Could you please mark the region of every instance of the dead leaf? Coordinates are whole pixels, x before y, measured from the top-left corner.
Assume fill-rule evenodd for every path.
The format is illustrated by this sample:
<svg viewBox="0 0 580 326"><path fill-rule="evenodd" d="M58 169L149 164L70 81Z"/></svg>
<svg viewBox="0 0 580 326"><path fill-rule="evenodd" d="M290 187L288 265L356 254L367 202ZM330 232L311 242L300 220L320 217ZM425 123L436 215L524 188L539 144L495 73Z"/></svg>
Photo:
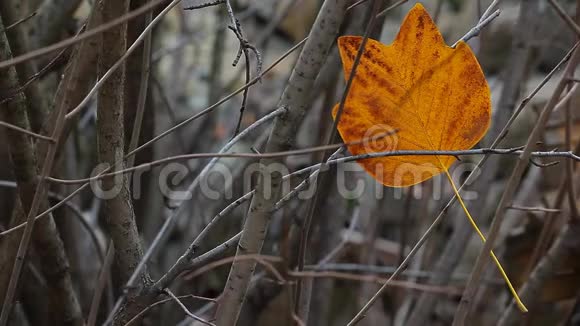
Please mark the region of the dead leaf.
<svg viewBox="0 0 580 326"><path fill-rule="evenodd" d="M471 148L483 137L489 127L491 111L490 91L480 66L468 45L460 41L456 48L447 47L437 27L421 4L417 4L407 15L395 40L390 46L371 39L367 43L350 90L338 128L344 142L353 142L363 139L369 139L363 143L347 147L353 155L398 150L462 150ZM378 181L388 186L397 187L409 186L429 179L450 167L456 158L449 156L401 156L360 160L359 164ZM350 73L357 51L362 42L362 36L342 36L338 41L346 79ZM395 135L383 137L387 132L397 130ZM338 103L333 110L333 118L338 110Z"/></svg>

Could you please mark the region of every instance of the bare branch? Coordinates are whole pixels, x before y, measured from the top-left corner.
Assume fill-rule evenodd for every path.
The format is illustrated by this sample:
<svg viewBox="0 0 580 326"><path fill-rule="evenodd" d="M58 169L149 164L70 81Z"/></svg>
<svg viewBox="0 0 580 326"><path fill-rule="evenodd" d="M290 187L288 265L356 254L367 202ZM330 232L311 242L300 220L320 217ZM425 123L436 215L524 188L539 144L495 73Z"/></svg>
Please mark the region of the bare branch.
<svg viewBox="0 0 580 326"><path fill-rule="evenodd" d="M153 308L157 306L174 300L173 298L168 298L166 299L160 300L151 304L141 311L134 317L125 324L124 326L128 326L133 324L136 321L141 319L145 313L146 313ZM177 298L182 299L190 298L195 299L197 299L205 301L215 302L215 299L204 297L192 295L191 294L189 295L177 296Z"/></svg>
<svg viewBox="0 0 580 326"><path fill-rule="evenodd" d="M23 23L24 23L37 15L37 12L36 11L24 17L5 27L4 28L3 30L0 30L0 33L3 33Z"/></svg>
<svg viewBox="0 0 580 326"><path fill-rule="evenodd" d="M215 324L209 322L195 315L189 311L185 305L181 302L179 298L174 295L169 289L165 289L165 291L164 292L168 294L180 307L186 314L188 316L193 319L198 321L205 325L215 326Z"/></svg>
<svg viewBox="0 0 580 326"><path fill-rule="evenodd" d="M209 7L218 5L223 4L227 1L225 0L217 0L213 1L197 5L186 7L182 8L185 10L195 10Z"/></svg>
<svg viewBox="0 0 580 326"><path fill-rule="evenodd" d="M54 139L50 138L50 137L35 133L25 129L19 127L8 123L3 121L0 121L0 126L20 132L35 138L53 143L55 143Z"/></svg>
<svg viewBox="0 0 580 326"><path fill-rule="evenodd" d="M520 211L535 212L554 213L558 213L562 210L558 209L554 209L542 207L527 207L515 205L512 205L506 208L509 208L507 209L522 210Z"/></svg>
<svg viewBox="0 0 580 326"><path fill-rule="evenodd" d="M52 177L46 177L50 182L64 184L78 184L105 179L118 175L145 170L149 170L153 167L177 161L184 161L193 159L210 158L281 158L293 156L307 155L312 153L343 148L354 143L340 143L323 146L319 146L308 148L288 151L264 153L198 153L173 156L165 158L148 163L141 164L135 167L97 175L93 177L80 179L70 180L60 179ZM381 152L371 153L345 157L328 161L328 165L381 157L410 156L455 156L488 155L506 155L519 156L523 151L518 147L513 148L495 149L488 148L465 150L446 151L428 150L408 150ZM530 154L531 157L546 158L566 158L575 161L580 161L580 156L571 151L558 152L552 151L535 151ZM312 168L320 167L319 163Z"/></svg>

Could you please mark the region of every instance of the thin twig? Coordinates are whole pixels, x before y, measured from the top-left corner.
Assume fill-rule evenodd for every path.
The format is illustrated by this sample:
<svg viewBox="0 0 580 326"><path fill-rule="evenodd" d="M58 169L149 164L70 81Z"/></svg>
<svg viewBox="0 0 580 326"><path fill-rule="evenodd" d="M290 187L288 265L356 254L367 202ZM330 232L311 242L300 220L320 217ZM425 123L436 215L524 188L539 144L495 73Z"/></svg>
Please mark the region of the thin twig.
<svg viewBox="0 0 580 326"><path fill-rule="evenodd" d="M573 181L574 171L574 162L570 161L566 161L565 164L566 170L565 174L567 179L568 195L568 199L570 210L571 215L573 219L578 220L580 217L580 215L576 201L576 187ZM565 145L567 150L573 150L572 141L572 136L573 122L574 118L572 110L572 105L570 101L568 101L565 106L565 117L566 121L565 134ZM569 90L568 94L574 94L576 87L580 84L574 84L574 86ZM570 73L570 77L573 77L574 72Z"/></svg>
<svg viewBox="0 0 580 326"><path fill-rule="evenodd" d="M380 12L376 15L376 18L379 18L385 15L390 11L398 7L407 2L409 1L407 0L400 0Z"/></svg>
<svg viewBox="0 0 580 326"><path fill-rule="evenodd" d="M250 260L255 261L266 268L269 271L276 270L270 265L273 263L279 263L283 261L282 257L272 255L258 254L245 254L243 255L229 256L215 261L207 264L188 275L190 280L196 277L216 268L236 261L243 260ZM275 271L271 275L275 277L277 282L281 284L285 283L286 281L279 272Z"/></svg>
<svg viewBox="0 0 580 326"><path fill-rule="evenodd" d="M160 98L164 105L166 109L170 119L171 123L173 126L177 125L177 118L175 114L173 102L169 98L163 86L155 75L154 72L151 76L152 83L156 88ZM185 143L184 136L181 132L176 132L175 138L182 153L187 152L187 147Z"/></svg>
<svg viewBox="0 0 580 326"><path fill-rule="evenodd" d="M183 272L188 271L192 271L194 272L206 265L217 257L222 255L230 249L235 247L238 243L242 233L241 231L218 246L195 258L191 260ZM195 276L195 274L186 273L188 274L182 274L184 279L188 280ZM160 281L156 283L161 283Z"/></svg>
<svg viewBox="0 0 580 326"><path fill-rule="evenodd" d="M36 81L47 73L48 73L51 68L56 65L57 62L62 59L65 53L67 52L68 48L63 48L58 54L47 63L44 67L34 74L26 79L26 80L23 84L18 86L17 88L4 91L9 94L3 96L0 100L0 105L9 101L13 100L15 96L21 92L27 89L32 83ZM81 29L79 33L83 30Z"/></svg>
<svg viewBox="0 0 580 326"><path fill-rule="evenodd" d="M355 274L331 271L323 271L319 272L311 271L289 271L288 275L295 278L333 278L361 282L367 282L381 284L386 284L387 279L373 275L359 275ZM438 294L444 294L450 296L455 296L462 292L460 288L452 286L442 286L423 284L405 281L395 281L389 283L389 286Z"/></svg>
<svg viewBox="0 0 580 326"><path fill-rule="evenodd" d="M135 321L140 320L143 315L153 308L157 306L174 300L174 298L168 298L166 299L160 300L153 303L147 306L124 325L124 326L128 326L135 322ZM178 297L176 298L182 299L186 299L188 298L202 300L204 301L215 302L215 299L205 297L197 296L189 294L189 295L176 296Z"/></svg>
<svg viewBox="0 0 580 326"><path fill-rule="evenodd" d="M5 27L4 29L0 30L0 33L2 33L6 32L12 28L13 28L23 23L36 16L37 14L37 12L36 11L32 12L32 13Z"/></svg>
<svg viewBox="0 0 580 326"><path fill-rule="evenodd" d="M236 19L233 9L231 5L230 0L225 0L227 11L232 25L227 27L232 30L240 43L237 55L232 64L235 67L239 61L241 57L242 53L248 58L248 49L252 50L256 56L258 64L257 67L257 75L259 75L261 71L262 61L260 52L245 39L241 25L238 19Z"/></svg>
<svg viewBox="0 0 580 326"><path fill-rule="evenodd" d="M521 211L534 212L553 213L558 213L562 211L560 209L556 209L541 207L527 207L515 205L510 205L512 206L507 207L507 209L519 210Z"/></svg>
<svg viewBox="0 0 580 326"><path fill-rule="evenodd" d="M287 194L280 199L274 206L274 211L278 210L297 195L299 191L307 187L312 182L316 180L321 169L322 164L318 164L310 168L312 169L303 169L287 175L283 177L283 179L295 175L305 173L303 172L315 170L297 186ZM344 149L340 148L335 152L328 158L327 163L332 162Z"/></svg>
<svg viewBox="0 0 580 326"><path fill-rule="evenodd" d="M215 326L215 324L207 321L197 316L190 312L188 308L181 302L179 298L172 293L169 289L165 289L165 291L164 292L168 294L180 307L186 314L186 315L195 320L201 323L206 325Z"/></svg>
<svg viewBox="0 0 580 326"><path fill-rule="evenodd" d="M137 103L137 108L134 120L128 151L132 151L137 148L142 126L144 114L146 106L149 82L150 77L151 63L152 31L146 34L144 42L142 54L141 80L140 82L139 95ZM152 13L151 11L146 14L145 21L145 26L150 25L152 20ZM133 167L136 156L132 156L127 159L126 167Z"/></svg>
<svg viewBox="0 0 580 326"><path fill-rule="evenodd" d="M54 144L55 143L54 139L50 138L50 137L39 134L33 132L19 127L8 123L3 121L0 121L0 126L17 131L38 139L42 140L47 141Z"/></svg>
<svg viewBox="0 0 580 326"><path fill-rule="evenodd" d="M294 5L297 0L287 0L278 2L276 10L275 9L276 14L269 22L267 26L263 30L256 38L255 45L257 47L265 49L267 48L266 44L268 40L272 33L275 29L291 12L290 7ZM238 72L229 82L225 83L225 89L231 89L236 84L240 77ZM218 33L222 30L218 29ZM279 11L278 8L282 8Z"/></svg>
<svg viewBox="0 0 580 326"><path fill-rule="evenodd" d="M248 254L246 255L230 256L208 264L189 275L189 279L196 277L216 268L239 260L250 260L255 261L266 268L275 278L278 283L284 284L292 281L283 278L281 273L276 271L271 263L277 263L282 261L282 257L257 254ZM385 284L387 279L372 275L361 275L350 273L331 271L288 271L288 276L293 279L312 278L333 278L361 282L370 282L380 284ZM395 281L389 283L389 286L449 295L453 296L459 294L461 290L460 288L448 286L435 286L405 281Z"/></svg>
<svg viewBox="0 0 580 326"><path fill-rule="evenodd" d="M223 4L227 1L224 0L217 0L213 1L197 5L186 7L182 8L185 10L195 10L209 7L218 5Z"/></svg>
<svg viewBox="0 0 580 326"><path fill-rule="evenodd" d="M275 158L296 155L303 155L325 150L340 148L363 143L370 138L365 138L360 140L347 143L341 143L330 145L313 147L305 149L280 152L260 153L226 153L236 142L262 124L270 120L287 112L286 107L280 107L256 122L244 130L243 135L239 135L223 146L219 153L199 153L179 155L162 159L148 163L144 163L136 167L119 170L109 173L104 172L90 178L73 180L64 180L48 177L47 178L53 182L67 183L71 182L75 184L80 183L98 180L111 177L115 175L142 170L166 163L182 160L187 160L195 158L204 158L213 157L214 159L204 167L204 171L200 173L190 188L196 187L199 182L216 162L218 158L226 157L247 158ZM388 156L393 154L387 153L372 153L355 156L359 159L370 158L382 154ZM402 154L419 153L418 155L429 155L432 151L403 151ZM519 148L511 148L509 152L516 152ZM395 131L384 134L387 136L395 133ZM454 151L452 155L456 155Z"/></svg>
<svg viewBox="0 0 580 326"><path fill-rule="evenodd" d="M341 237L341 241L334 247L332 251L331 251L321 259L319 261L315 266L317 267L322 266L329 263L336 258L341 251L346 247L350 240L352 234L358 226L359 222L358 222L360 215L360 208L356 207L353 212L352 216L350 220L348 229L346 231L346 236ZM306 266L303 267L306 269Z"/></svg>
<svg viewBox="0 0 580 326"><path fill-rule="evenodd" d="M235 137L239 132L243 118L246 106L250 88L246 88L243 92L242 102L240 107L238 120L235 127L233 136L231 137ZM251 78L250 69L251 69L250 64L250 59L248 55L248 50L244 47L243 54L244 52L245 62L245 79L247 84L250 80Z"/></svg>
<svg viewBox="0 0 580 326"><path fill-rule="evenodd" d="M246 83L249 83L251 78L250 69L251 69L250 64L249 49L255 54L257 62L257 75L260 75L262 67L262 60L260 52L246 40L240 23L235 16L230 0L225 0L228 15L232 25L228 28L233 31L239 42L239 47L237 55L232 64L234 66L236 66L243 53L245 60L245 73ZM240 129L241 124L246 106L249 90L249 88L246 88L243 93L242 104L241 104L239 117L235 129L233 137L237 135Z"/></svg>
<svg viewBox="0 0 580 326"><path fill-rule="evenodd" d="M492 12L497 6L498 5L500 0L493 0L493 2L489 5L485 11L481 16L479 20L478 25L480 24L489 17Z"/></svg>
<svg viewBox="0 0 580 326"><path fill-rule="evenodd" d="M109 241L106 257L104 261L101 265L101 267L96 284L95 290L92 299L88 317L87 320L87 326L95 326L98 315L99 308L101 305L101 301L102 295L107 284L110 280L109 275L114 256L114 246L112 241Z"/></svg>
<svg viewBox="0 0 580 326"><path fill-rule="evenodd" d="M359 0L357 1L356 2L352 4L347 7L347 11L351 10L358 6L358 5L362 4L367 1L369 0Z"/></svg>
<svg viewBox="0 0 580 326"><path fill-rule="evenodd" d="M336 271L353 273L378 274L389 275L395 272L398 266L383 266L363 264L345 263L324 263L326 264L309 265L305 266L305 270L324 271ZM429 270L408 270L401 273L404 276L416 278L429 278L433 273ZM462 282L468 280L469 274L465 273L454 273L452 277L454 281ZM503 279L496 278L494 279L486 279L485 281L502 287L504 283Z"/></svg>
<svg viewBox="0 0 580 326"><path fill-rule="evenodd" d="M562 7L554 0L548 0L549 4L550 3L557 13L564 21L573 32L579 37L580 37L580 26L578 26L576 22L570 17L568 15Z"/></svg>
<svg viewBox="0 0 580 326"><path fill-rule="evenodd" d="M118 175L132 172L145 171L157 166L173 162L204 158L274 158L307 155L312 153L336 149L345 147L353 143L339 143L325 146L319 146L308 148L288 151L264 153L196 153L173 156L142 164L134 167L97 175L92 177L80 179L62 179L51 177L46 177L50 182L64 184L78 184L100 180ZM371 153L349 156L329 161L328 165L368 159L384 157L407 156L460 156L483 155L490 155L488 154L519 156L523 151L519 148L512 148L496 149L488 148L450 151L440 150L408 150L394 151ZM531 153L531 157L548 158L565 158L576 161L580 161L580 156L571 151L556 152L554 151L536 151ZM321 165L314 165L318 167Z"/></svg>
<svg viewBox="0 0 580 326"><path fill-rule="evenodd" d="M496 10L496 11L481 21L474 27L465 35L458 41L451 46L454 48L460 43L458 42L466 42L472 38L478 36L483 28L484 28L492 21L500 15L500 10Z"/></svg>
<svg viewBox="0 0 580 326"><path fill-rule="evenodd" d="M306 323L294 312L292 312L292 318L295 323L299 326L306 326Z"/></svg>

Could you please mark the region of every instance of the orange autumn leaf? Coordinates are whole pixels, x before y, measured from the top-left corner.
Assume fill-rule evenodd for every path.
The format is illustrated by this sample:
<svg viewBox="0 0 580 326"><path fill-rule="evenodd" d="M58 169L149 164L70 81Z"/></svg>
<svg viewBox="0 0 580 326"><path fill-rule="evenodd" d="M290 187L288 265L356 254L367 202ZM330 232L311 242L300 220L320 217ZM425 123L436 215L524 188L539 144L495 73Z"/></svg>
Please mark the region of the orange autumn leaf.
<svg viewBox="0 0 580 326"><path fill-rule="evenodd" d="M346 144L366 139L368 140L347 147L353 155L398 150L464 150L472 147L479 142L489 128L491 111L490 91L483 73L474 55L468 45L460 41L455 49L446 45L438 29L422 5L417 4L407 15L394 42L388 46L369 38L358 67L337 128ZM399 156L359 160L359 164L378 181L387 186L402 187L419 183L445 171L456 159L451 156ZM344 36L339 38L338 43L346 79L351 71L356 54L362 42L362 36ZM396 134L384 137L389 132L395 130ZM334 118L338 109L337 104L333 110Z"/></svg>

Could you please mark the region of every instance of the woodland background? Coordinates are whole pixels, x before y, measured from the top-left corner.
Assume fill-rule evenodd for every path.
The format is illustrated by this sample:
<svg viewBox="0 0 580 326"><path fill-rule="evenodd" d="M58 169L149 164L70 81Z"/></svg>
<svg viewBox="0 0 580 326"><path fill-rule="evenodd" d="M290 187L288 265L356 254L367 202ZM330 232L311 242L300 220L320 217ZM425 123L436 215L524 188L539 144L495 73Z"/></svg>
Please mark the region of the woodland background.
<svg viewBox="0 0 580 326"><path fill-rule="evenodd" d="M449 325L463 311L469 325L580 325L580 233L577 190L579 173L569 158L533 157L518 165L516 155L489 155L478 176L464 190L477 195L465 200L486 234L492 232L492 220L501 215L493 246L530 312L523 316L516 308L494 264L485 264L467 310L457 308L483 246L458 205L445 206L454 195L448 183L439 177L405 190L386 188L382 199L375 197L376 182L359 169L346 174L345 184L352 189L361 179L367 186L361 196L346 199L338 190L336 165L330 168L317 183L317 200L292 198L279 204L271 200L252 210L242 182L246 166L259 161L259 153L324 145L332 125L330 110L341 98L345 85L335 40L338 35L364 35L375 5L389 10L377 19L368 35L387 44L394 39L403 17L416 1L267 0L193 1L101 0L1 0L0 7L0 299L2 309L0 325L170 325L233 324L238 314L237 325L346 325L397 268L436 218L442 217L405 268L384 290L359 325ZM501 13L468 42L479 59L492 90L493 108L492 128L478 147L488 149L514 112L519 112L499 148L525 146L534 127L542 131L533 151L576 151L579 143L576 56L569 54L580 34L580 2L559 0L501 0L494 5ZM104 201L96 197L89 187L53 180L88 178L100 162L112 164L149 141L156 140L123 162L125 168L181 154L219 152L241 130L250 130L224 152L253 153L247 157L221 158L218 165L207 155L186 161L187 173L168 176L171 190L191 192L191 200L164 197L158 183L164 164L121 177L119 196ZM424 4L450 45L475 27L491 0L424 0ZM268 226L265 234L246 226L247 237L264 241L262 251L249 248L238 266L242 270L258 264L245 292L237 290L230 298L246 297L243 305L228 302L216 312L216 301L224 289L244 220L252 218ZM324 158L319 150L306 155L260 159L281 161L292 171L317 164ZM474 166L483 156L467 155L456 166ZM18 229L12 229L60 202L64 204ZM201 183L217 191L219 198L208 198L200 188ZM514 198L498 212L498 202L508 191ZM550 104L554 110L545 124L538 116ZM218 169L230 170L233 180L224 183ZM293 188L309 177L305 174L292 178ZM524 174L521 180L509 180L517 168ZM307 72L305 77L292 75L293 69ZM113 185L111 179L102 180L105 190ZM294 49L283 61L274 62L289 50ZM269 114L265 124L253 124ZM459 171L460 182L470 173ZM110 76L105 74L110 67L118 68ZM247 93L239 90L251 80ZM295 48L310 33L309 40Z"/></svg>

